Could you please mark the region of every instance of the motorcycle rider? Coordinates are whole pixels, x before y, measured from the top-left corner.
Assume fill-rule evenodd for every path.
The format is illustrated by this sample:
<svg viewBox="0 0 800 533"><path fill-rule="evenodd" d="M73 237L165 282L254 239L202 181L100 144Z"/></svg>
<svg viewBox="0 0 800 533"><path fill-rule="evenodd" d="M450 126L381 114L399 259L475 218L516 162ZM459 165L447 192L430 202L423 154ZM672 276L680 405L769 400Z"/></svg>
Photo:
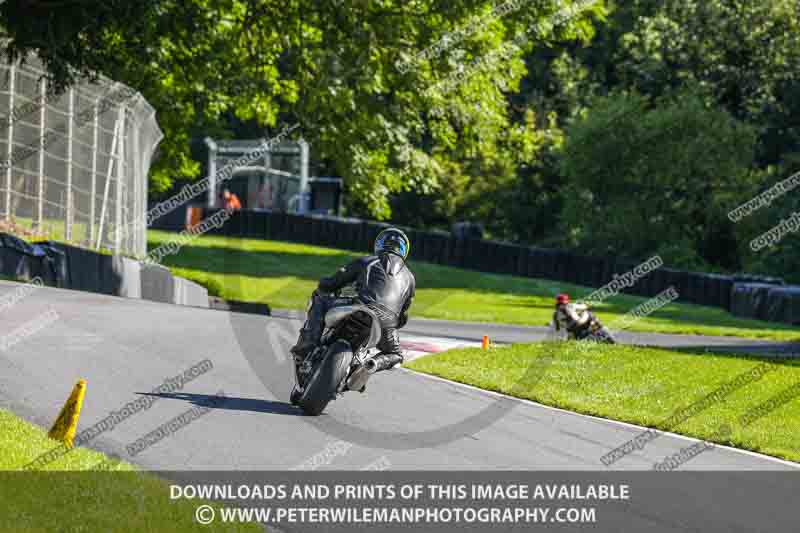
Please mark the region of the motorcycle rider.
<svg viewBox="0 0 800 533"><path fill-rule="evenodd" d="M562 328L566 330L568 334L574 338L580 338L580 333L591 324L592 315L587 305L580 303L571 303L569 295L565 293L557 294L555 310L553 317L553 321L556 331L560 331Z"/></svg>
<svg viewBox="0 0 800 533"><path fill-rule="evenodd" d="M403 361L397 330L405 326L408 319L408 311L415 293L415 277L405 263L410 251L410 241L402 230L395 228L387 228L380 233L374 243L374 255L360 258L342 267L332 276L322 278L313 294L305 323L299 334L298 341L291 351L297 358L306 358L319 343L324 327L324 316L335 305L350 305L354 299L338 298L331 294L354 282L357 293L356 300L372 309L381 320L382 336L377 346L381 353L372 358L376 364L376 371L388 369Z"/></svg>

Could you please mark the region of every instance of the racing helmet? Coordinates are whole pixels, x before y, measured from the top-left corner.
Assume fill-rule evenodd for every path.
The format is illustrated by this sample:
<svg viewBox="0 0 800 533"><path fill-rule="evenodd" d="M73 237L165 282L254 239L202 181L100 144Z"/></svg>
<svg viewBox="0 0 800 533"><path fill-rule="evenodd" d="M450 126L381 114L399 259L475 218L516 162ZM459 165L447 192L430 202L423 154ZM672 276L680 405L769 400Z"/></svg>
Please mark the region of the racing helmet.
<svg viewBox="0 0 800 533"><path fill-rule="evenodd" d="M391 253L401 257L404 261L409 256L411 244L410 241L404 232L397 228L386 228L376 237L374 245L374 254L378 256L387 253Z"/></svg>
<svg viewBox="0 0 800 533"><path fill-rule="evenodd" d="M557 295L556 300L556 305L559 305L566 304L570 303L570 298L568 294L566 293L562 293Z"/></svg>

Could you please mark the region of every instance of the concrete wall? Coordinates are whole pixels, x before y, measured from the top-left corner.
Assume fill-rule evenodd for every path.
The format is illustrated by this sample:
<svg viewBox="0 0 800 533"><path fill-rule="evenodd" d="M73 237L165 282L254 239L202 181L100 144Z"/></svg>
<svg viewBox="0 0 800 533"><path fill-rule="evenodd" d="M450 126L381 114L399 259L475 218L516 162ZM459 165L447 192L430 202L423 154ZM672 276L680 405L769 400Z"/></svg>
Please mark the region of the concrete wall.
<svg viewBox="0 0 800 533"><path fill-rule="evenodd" d="M166 303L209 308L208 292L204 287L185 279L173 276L167 268L157 265L148 265L127 257L107 255L90 250L55 242L42 243L33 245L8 234L0 234L0 275L23 280L41 277L45 285L130 298L139 298Z"/></svg>

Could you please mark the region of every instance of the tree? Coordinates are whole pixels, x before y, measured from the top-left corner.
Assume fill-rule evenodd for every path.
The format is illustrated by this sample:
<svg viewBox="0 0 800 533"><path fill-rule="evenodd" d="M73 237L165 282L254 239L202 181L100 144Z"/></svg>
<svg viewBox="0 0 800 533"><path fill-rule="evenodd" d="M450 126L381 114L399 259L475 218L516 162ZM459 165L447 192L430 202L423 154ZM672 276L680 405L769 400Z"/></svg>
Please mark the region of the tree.
<svg viewBox="0 0 800 533"><path fill-rule="evenodd" d="M533 41L497 61L485 64L452 90L429 89L494 50L515 35L553 15L555 6L539 0L523 3L514 16L489 17L485 23L469 25L474 17L487 17L495 3L487 0L435 1L368 0L345 6L339 1L197 0L149 0L122 8L127 2L10 0L0 7L0 16L11 37L10 54L35 52L44 58L56 83L69 83L76 72L100 72L139 89L158 111L158 121L166 133L153 174L152 190L163 190L176 178L198 174L198 167L189 156L189 140L196 134L226 135L229 114L274 131L297 121L320 159L330 165L331 173L344 177L353 205L378 218L390 217L389 194L407 190L432 192L457 176L473 177L479 162L507 167L511 140L504 91L514 90L525 69L520 57L535 45ZM478 29L460 36L446 51L417 61L405 73L396 66L398 59L406 59L465 26ZM540 36L544 38L569 38L591 34L589 14L603 9L598 6Z"/></svg>
<svg viewBox="0 0 800 533"><path fill-rule="evenodd" d="M564 189L563 233L575 247L590 253L640 257L659 252L670 265L694 268L720 263L722 258L735 263L736 253L721 255L708 244L721 238L732 242L735 253L732 223L727 219L726 212L755 191L755 180L751 171L756 139L755 130L724 111L710 107L696 93L686 92L656 101L635 92L617 92L593 101L592 111L566 129L562 163Z"/></svg>

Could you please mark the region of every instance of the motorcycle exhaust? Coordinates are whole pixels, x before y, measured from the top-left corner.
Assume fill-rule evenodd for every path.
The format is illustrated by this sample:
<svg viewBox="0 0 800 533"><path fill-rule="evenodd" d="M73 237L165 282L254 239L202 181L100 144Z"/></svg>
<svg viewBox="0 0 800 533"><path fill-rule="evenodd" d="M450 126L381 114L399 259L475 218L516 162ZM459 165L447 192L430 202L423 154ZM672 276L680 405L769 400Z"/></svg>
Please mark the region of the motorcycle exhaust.
<svg viewBox="0 0 800 533"><path fill-rule="evenodd" d="M371 358L366 360L364 364L354 371L348 379L346 385L349 390L360 391L364 388L371 375L377 371L377 363Z"/></svg>
<svg viewBox="0 0 800 533"><path fill-rule="evenodd" d="M377 362L373 359L371 358L366 361L365 362L364 366L369 374L373 374L378 371Z"/></svg>

